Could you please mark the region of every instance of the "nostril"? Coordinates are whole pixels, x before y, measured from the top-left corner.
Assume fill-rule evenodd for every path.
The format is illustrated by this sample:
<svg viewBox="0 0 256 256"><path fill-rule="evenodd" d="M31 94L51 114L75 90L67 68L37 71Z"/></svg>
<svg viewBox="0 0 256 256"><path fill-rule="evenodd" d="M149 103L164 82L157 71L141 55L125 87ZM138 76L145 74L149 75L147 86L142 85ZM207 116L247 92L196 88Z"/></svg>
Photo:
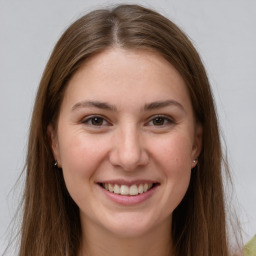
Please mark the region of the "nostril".
<svg viewBox="0 0 256 256"><path fill-rule="evenodd" d="M130 136L126 135L123 140L120 140L116 142L115 146L110 152L109 156L109 160L112 165L117 167L118 166L122 168L123 170L128 171L133 171L137 170L138 167L146 166L147 165L149 161L149 157L146 152L144 148L140 145L139 140L138 138L131 135Z"/></svg>

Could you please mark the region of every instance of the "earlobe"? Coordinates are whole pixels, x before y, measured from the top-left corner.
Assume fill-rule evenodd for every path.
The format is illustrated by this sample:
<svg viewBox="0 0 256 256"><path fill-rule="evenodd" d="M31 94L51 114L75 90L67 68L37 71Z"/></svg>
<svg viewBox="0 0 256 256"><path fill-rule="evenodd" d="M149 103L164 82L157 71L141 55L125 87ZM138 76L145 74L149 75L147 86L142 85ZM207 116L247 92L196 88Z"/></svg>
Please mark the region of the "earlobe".
<svg viewBox="0 0 256 256"><path fill-rule="evenodd" d="M57 163L59 168L61 167L61 163L59 150L59 146L58 141L57 134L51 123L47 128L47 133L50 145L52 150L53 156Z"/></svg>
<svg viewBox="0 0 256 256"><path fill-rule="evenodd" d="M195 130L194 145L193 143L192 158L193 160L192 165L196 165L200 154L202 149L203 131L202 125L199 123L197 123L196 126ZM194 161L195 160L197 161Z"/></svg>

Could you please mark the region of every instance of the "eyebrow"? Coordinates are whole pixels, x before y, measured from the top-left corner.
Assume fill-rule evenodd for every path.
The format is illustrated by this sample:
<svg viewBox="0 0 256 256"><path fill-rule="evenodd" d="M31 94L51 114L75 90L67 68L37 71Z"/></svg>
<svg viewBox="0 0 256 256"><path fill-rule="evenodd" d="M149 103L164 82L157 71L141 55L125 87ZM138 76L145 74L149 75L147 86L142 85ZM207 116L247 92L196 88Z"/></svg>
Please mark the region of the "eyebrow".
<svg viewBox="0 0 256 256"><path fill-rule="evenodd" d="M106 110L117 112L117 110L116 106L113 105L105 102L95 101L82 101L77 103L72 107L72 111L76 111L77 109L89 107L89 108L92 107L101 109ZM178 102L174 100L166 100L164 101L157 101L149 103L144 105L144 111L148 111L157 109L170 106L175 106L179 108L184 111L185 111L183 105Z"/></svg>
<svg viewBox="0 0 256 256"><path fill-rule="evenodd" d="M72 111L74 111L80 108L91 107L93 107L106 110L114 111L116 112L117 110L115 106L104 102L96 101L82 101L77 103L72 107Z"/></svg>
<svg viewBox="0 0 256 256"><path fill-rule="evenodd" d="M163 101L158 101L147 104L145 104L144 109L145 111L150 110L158 109L161 108L171 106L175 106L179 108L184 111L185 111L184 108L181 103L178 102L174 100L167 100Z"/></svg>

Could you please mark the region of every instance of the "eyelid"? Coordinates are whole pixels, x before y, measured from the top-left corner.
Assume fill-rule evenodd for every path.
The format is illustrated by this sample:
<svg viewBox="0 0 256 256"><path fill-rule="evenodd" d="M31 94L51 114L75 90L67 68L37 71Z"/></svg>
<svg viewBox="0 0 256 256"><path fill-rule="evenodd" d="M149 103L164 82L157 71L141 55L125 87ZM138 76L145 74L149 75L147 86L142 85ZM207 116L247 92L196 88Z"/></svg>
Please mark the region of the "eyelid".
<svg viewBox="0 0 256 256"><path fill-rule="evenodd" d="M173 118L167 115L161 114L156 114L158 115L154 115L150 117L146 123L146 125L150 126L154 126L157 127L157 125L149 125L149 123L153 121L153 120L157 118L161 118L167 121L168 123L169 124L158 125L158 127L166 127L164 126L174 124L176 123Z"/></svg>
<svg viewBox="0 0 256 256"><path fill-rule="evenodd" d="M82 124L97 128L109 126L110 126L114 125L109 121L109 119L103 115L97 114L91 114L93 115L89 115L82 118L81 121ZM150 117L148 119L145 124L145 126L148 126L159 127L159 128L174 124L176 123L173 118L168 115L161 114L157 114ZM93 118L98 118L103 119L103 124L98 125L94 125L89 123ZM150 122L155 121L153 120L157 118L161 118L164 119L165 123L161 125L162 124L158 125L150 124Z"/></svg>
<svg viewBox="0 0 256 256"><path fill-rule="evenodd" d="M81 123L89 126L99 128L103 126L110 126L112 125L110 121L104 116L97 114L93 114L95 115L89 115L85 117L82 118ZM108 123L106 124L99 125L97 126L98 125L89 124L89 121L93 119L94 118L100 118L104 120L102 121Z"/></svg>

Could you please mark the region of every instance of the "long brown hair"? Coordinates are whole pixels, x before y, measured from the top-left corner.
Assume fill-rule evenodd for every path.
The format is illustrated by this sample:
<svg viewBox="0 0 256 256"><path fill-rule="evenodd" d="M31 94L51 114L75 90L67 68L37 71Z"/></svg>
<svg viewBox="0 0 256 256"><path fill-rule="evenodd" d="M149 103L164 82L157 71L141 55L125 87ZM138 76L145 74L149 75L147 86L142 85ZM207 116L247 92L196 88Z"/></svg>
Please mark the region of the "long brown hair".
<svg viewBox="0 0 256 256"><path fill-rule="evenodd" d="M154 11L135 5L120 5L113 9L96 10L82 17L70 26L58 41L44 71L35 102L31 124L26 165L26 182L24 196L24 212L21 230L21 237L20 256L76 256L80 245L81 231L78 207L67 192L61 170L57 170L54 166L54 160L49 143L47 128L49 124L56 125L61 104L67 83L72 76L88 58L108 48L117 46L128 49L140 48L151 49L159 53L177 69L186 83L197 121L201 123L203 128L203 145L197 167L192 170L191 181L187 192L183 200L173 213L172 233L176 256L204 256L217 255L228 256L229 252L226 231L226 223L222 177L222 152L217 119L212 94L204 67L197 52L185 34L171 21Z"/></svg>

